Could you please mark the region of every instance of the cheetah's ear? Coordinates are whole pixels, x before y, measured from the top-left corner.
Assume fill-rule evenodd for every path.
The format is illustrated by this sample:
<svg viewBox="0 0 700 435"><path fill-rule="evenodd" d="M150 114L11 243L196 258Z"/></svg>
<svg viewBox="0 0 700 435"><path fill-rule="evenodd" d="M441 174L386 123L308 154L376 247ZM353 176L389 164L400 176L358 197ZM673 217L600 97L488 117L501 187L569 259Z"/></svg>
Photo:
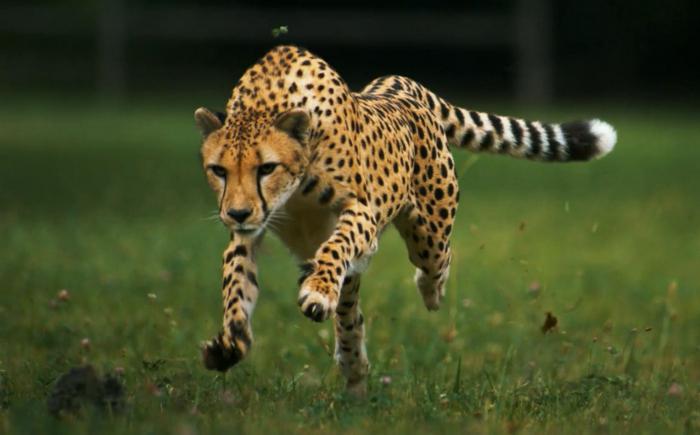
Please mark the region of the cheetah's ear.
<svg viewBox="0 0 700 435"><path fill-rule="evenodd" d="M204 139L205 138L214 131L222 127L225 115L221 113L215 113L208 109L203 107L201 107L195 110L194 115L195 121Z"/></svg>
<svg viewBox="0 0 700 435"><path fill-rule="evenodd" d="M275 127L285 132L295 139L302 143L306 143L310 120L308 113L304 110L300 109L292 109L280 115L274 123Z"/></svg>

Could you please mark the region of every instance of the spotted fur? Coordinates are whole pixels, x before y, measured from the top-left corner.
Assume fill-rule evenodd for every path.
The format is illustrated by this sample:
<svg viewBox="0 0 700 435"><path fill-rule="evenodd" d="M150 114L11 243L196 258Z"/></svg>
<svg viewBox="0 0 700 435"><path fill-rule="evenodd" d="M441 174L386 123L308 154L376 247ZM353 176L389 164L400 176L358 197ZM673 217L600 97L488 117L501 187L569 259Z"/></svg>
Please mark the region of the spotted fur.
<svg viewBox="0 0 700 435"><path fill-rule="evenodd" d="M596 158L611 150L616 138L612 127L599 120L559 124L547 124L464 109L452 105L409 78L394 76L378 78L358 93L351 92L341 77L326 62L306 50L285 45L272 50L245 72L234 88L224 117L201 107L194 115L203 136L202 159L209 183L217 194L221 219L231 232L231 241L224 253L222 293L224 306L223 331L203 348L205 367L224 371L245 357L252 344L251 318L259 287L255 262L256 246L267 228L276 234L303 263L298 302L302 312L314 321L335 318L336 358L351 390L361 393L369 366L364 345L364 321L359 305L359 276L376 250L381 232L393 222L405 241L411 263L416 267L415 281L427 309L438 310L443 297L450 263L450 237L460 194L450 147L549 162L563 162Z"/></svg>

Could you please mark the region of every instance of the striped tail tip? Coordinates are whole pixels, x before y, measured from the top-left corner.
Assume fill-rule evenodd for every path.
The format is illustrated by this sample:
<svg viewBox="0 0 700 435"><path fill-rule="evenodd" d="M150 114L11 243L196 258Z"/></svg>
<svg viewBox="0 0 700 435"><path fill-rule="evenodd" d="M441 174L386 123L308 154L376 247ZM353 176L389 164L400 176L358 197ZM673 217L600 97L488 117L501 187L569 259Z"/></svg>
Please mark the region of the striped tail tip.
<svg viewBox="0 0 700 435"><path fill-rule="evenodd" d="M599 119L595 119L588 121L578 121L561 124L561 128L565 138L569 153L569 160L577 161L583 161L602 158L613 150L617 140L617 135L616 131L612 125Z"/></svg>

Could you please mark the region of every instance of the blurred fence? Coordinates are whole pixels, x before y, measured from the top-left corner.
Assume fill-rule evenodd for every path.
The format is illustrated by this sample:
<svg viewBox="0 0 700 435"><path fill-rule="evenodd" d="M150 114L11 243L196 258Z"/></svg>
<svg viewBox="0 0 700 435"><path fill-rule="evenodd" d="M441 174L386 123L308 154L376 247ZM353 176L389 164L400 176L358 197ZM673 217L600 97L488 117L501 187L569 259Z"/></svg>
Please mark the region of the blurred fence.
<svg viewBox="0 0 700 435"><path fill-rule="evenodd" d="M330 44L341 46L415 46L496 49L507 47L514 57L514 87L521 100L528 102L542 102L550 99L552 92L551 17L549 0L518 0L502 11L483 11L460 8L447 10L410 8L372 9L354 7L320 6L293 7L213 6L147 4L131 5L124 0L100 0L97 9L77 11L69 6L5 6L0 8L0 33L21 36L43 35L58 38L72 36L94 35L97 64L97 87L102 94L117 97L126 93L129 69L127 52L129 45L144 40L203 42L220 41L257 44L269 41L271 29L283 24L292 29L294 41L303 45Z"/></svg>

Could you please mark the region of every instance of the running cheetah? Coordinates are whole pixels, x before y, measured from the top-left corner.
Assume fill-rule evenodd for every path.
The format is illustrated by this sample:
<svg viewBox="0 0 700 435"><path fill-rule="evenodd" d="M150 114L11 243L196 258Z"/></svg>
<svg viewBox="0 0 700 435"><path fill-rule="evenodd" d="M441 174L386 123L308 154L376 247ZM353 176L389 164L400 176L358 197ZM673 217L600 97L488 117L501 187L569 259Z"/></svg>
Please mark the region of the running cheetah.
<svg viewBox="0 0 700 435"><path fill-rule="evenodd" d="M352 393L363 394L369 365L364 343L365 328L359 301L360 276L377 248L381 233L392 222L405 241L411 263L416 267L415 282L428 310L438 310L443 297L450 264L450 236L460 196L450 147L546 162L586 161L609 154L617 140L614 127L598 119L553 125L457 108L409 78L398 76L379 77L358 93L352 92L340 76L325 61L302 48L281 46L274 48L245 72L232 92L224 114L199 107L194 116L203 139L201 155L208 182L218 197L220 217L232 236L223 256L223 331L202 348L206 368L225 371L246 356L252 345L251 317L259 294L255 251L267 229L276 234L298 259L303 261L298 303L304 315L318 323L332 317L335 323L335 357Z"/></svg>

